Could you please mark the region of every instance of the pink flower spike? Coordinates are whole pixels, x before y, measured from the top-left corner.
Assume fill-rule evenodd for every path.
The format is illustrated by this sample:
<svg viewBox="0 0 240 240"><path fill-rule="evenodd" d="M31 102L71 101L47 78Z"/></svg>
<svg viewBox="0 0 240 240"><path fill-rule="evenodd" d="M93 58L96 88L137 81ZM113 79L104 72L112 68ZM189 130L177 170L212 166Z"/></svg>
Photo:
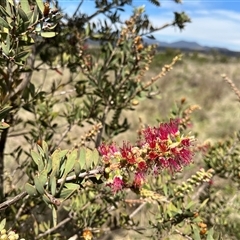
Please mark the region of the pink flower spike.
<svg viewBox="0 0 240 240"><path fill-rule="evenodd" d="M185 166L191 163L192 161L193 153L188 149L182 148L184 149L181 149L179 153L180 163L184 166Z"/></svg>
<svg viewBox="0 0 240 240"><path fill-rule="evenodd" d="M179 135L179 128L178 130L180 120L178 119L171 119L169 125L168 123L169 131L170 133L175 136L178 135Z"/></svg>
<svg viewBox="0 0 240 240"><path fill-rule="evenodd" d="M102 158L105 163L108 163L110 161L111 157L115 156L114 155L114 153L118 152L118 150L115 144L113 143L109 145L107 145L103 143L104 144L101 144L98 148L99 153L104 157Z"/></svg>
<svg viewBox="0 0 240 240"><path fill-rule="evenodd" d="M177 159L169 158L168 161L170 170L172 171L170 172L178 172L182 170L182 166L180 164Z"/></svg>
<svg viewBox="0 0 240 240"><path fill-rule="evenodd" d="M145 178L144 174L141 172L137 172L136 174L135 172L134 182L133 183L134 187L139 188L144 184Z"/></svg>
<svg viewBox="0 0 240 240"><path fill-rule="evenodd" d="M113 192L115 193L123 189L124 185L124 184L123 180L119 177L114 177L113 182L109 184Z"/></svg>
<svg viewBox="0 0 240 240"><path fill-rule="evenodd" d="M106 145L102 143L98 148L99 153L103 156L107 156L109 151L108 152L109 148L107 145Z"/></svg>
<svg viewBox="0 0 240 240"><path fill-rule="evenodd" d="M181 141L182 145L186 146L187 147L191 146L191 140L188 138L183 139Z"/></svg>
<svg viewBox="0 0 240 240"><path fill-rule="evenodd" d="M158 129L158 136L160 139L161 140L168 140L169 130L168 125L165 123L161 123Z"/></svg>
<svg viewBox="0 0 240 240"><path fill-rule="evenodd" d="M156 144L156 129L154 128L149 127L145 129L144 128L143 133L145 138L146 144L147 142L150 148L155 148Z"/></svg>
<svg viewBox="0 0 240 240"><path fill-rule="evenodd" d="M138 169L142 171L146 171L147 169L147 165L145 161L140 161L138 164Z"/></svg>

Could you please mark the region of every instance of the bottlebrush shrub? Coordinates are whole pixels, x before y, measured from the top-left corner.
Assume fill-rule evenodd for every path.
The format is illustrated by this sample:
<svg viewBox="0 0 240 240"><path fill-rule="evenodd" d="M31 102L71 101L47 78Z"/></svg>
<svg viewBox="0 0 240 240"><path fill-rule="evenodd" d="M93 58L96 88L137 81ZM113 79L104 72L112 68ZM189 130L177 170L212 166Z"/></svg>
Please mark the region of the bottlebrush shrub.
<svg viewBox="0 0 240 240"><path fill-rule="evenodd" d="M113 143L108 145L103 143L98 149L102 156L102 160L105 166L105 171L107 174L108 184L112 189L114 193L125 188L134 188L139 189L146 181L146 176L150 174L155 175L160 174L162 169L167 169L172 173L182 170L182 167L191 163L193 155L192 146L194 138L189 136L184 137L180 135L179 126L179 119L171 119L169 123L162 123L157 127L148 127L142 130L142 137L137 144L137 146L133 146L129 143L124 142L122 147L118 147Z"/></svg>

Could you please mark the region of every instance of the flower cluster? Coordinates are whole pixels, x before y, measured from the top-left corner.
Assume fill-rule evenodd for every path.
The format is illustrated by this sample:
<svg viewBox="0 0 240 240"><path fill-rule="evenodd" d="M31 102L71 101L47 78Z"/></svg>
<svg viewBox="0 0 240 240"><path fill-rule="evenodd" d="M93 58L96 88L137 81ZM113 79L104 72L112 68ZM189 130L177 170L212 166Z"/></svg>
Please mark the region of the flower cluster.
<svg viewBox="0 0 240 240"><path fill-rule="evenodd" d="M9 231L8 233L6 229L2 229L0 232L0 239L3 240L16 240L20 239L20 240L26 240L22 238L21 239L18 237L20 236L13 231Z"/></svg>
<svg viewBox="0 0 240 240"><path fill-rule="evenodd" d="M185 137L180 135L179 126L179 119L171 119L169 123L162 123L157 127L148 127L142 130L142 137L137 146L133 146L129 143L124 142L122 147L118 147L113 143L109 145L103 144L98 149L102 156L102 160L105 165L105 170L108 174L108 184L114 192L116 192L125 188L134 188L139 189L146 181L146 177L150 174L155 175L159 174L161 170L166 169L170 170L171 173L181 171L183 167L191 163L193 155L192 147L193 137Z"/></svg>

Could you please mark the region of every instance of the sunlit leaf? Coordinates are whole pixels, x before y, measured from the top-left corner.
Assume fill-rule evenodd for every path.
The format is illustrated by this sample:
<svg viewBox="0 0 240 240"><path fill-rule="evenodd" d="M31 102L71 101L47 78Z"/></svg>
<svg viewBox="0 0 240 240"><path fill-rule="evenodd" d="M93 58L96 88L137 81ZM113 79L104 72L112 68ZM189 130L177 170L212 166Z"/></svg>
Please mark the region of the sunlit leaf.
<svg viewBox="0 0 240 240"><path fill-rule="evenodd" d="M80 154L79 161L81 169L85 167L86 161L86 148L85 147L81 147L80 150Z"/></svg>
<svg viewBox="0 0 240 240"><path fill-rule="evenodd" d="M0 231L3 230L6 224L6 219L4 218L0 223Z"/></svg>
<svg viewBox="0 0 240 240"><path fill-rule="evenodd" d="M55 32L41 32L41 36L44 38L51 38L56 36L58 34Z"/></svg>
<svg viewBox="0 0 240 240"><path fill-rule="evenodd" d="M66 176L71 170L72 172L75 162L76 158L77 160L78 150L76 149L74 149L67 157L65 168L65 172Z"/></svg>
<svg viewBox="0 0 240 240"><path fill-rule="evenodd" d="M30 6L28 2L28 0L20 0L22 10L26 13L30 12Z"/></svg>
<svg viewBox="0 0 240 240"><path fill-rule="evenodd" d="M36 0L37 5L42 14L43 14L44 10L44 4L42 0Z"/></svg>

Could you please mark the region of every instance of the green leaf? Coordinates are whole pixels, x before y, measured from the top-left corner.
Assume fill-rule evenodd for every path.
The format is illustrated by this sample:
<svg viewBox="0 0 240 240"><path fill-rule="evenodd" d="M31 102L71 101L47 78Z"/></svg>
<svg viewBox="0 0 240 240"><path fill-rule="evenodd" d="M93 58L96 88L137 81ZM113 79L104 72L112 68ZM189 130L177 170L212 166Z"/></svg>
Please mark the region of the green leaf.
<svg viewBox="0 0 240 240"><path fill-rule="evenodd" d="M11 17L11 15L9 15L9 14L0 4L0 11L2 14L2 16L6 16Z"/></svg>
<svg viewBox="0 0 240 240"><path fill-rule="evenodd" d="M195 203L193 201L189 201L186 207L186 209L190 209Z"/></svg>
<svg viewBox="0 0 240 240"><path fill-rule="evenodd" d="M33 160L36 164L38 166L40 161L42 161L42 158L38 153L33 150L31 150L31 153L30 151Z"/></svg>
<svg viewBox="0 0 240 240"><path fill-rule="evenodd" d="M34 24L38 21L39 15L38 8L36 7L35 6L34 11L32 15L32 19L31 20L32 24Z"/></svg>
<svg viewBox="0 0 240 240"><path fill-rule="evenodd" d="M4 229L6 224L6 219L3 219L0 223L0 231Z"/></svg>
<svg viewBox="0 0 240 240"><path fill-rule="evenodd" d="M10 25L1 17L0 18L0 26L5 27L5 28L10 29Z"/></svg>
<svg viewBox="0 0 240 240"><path fill-rule="evenodd" d="M75 161L74 167L74 171L77 177L80 173L81 171L80 163L77 161Z"/></svg>
<svg viewBox="0 0 240 240"><path fill-rule="evenodd" d="M93 151L87 148L86 151L86 161L85 162L86 170L88 170L92 167L93 159Z"/></svg>
<svg viewBox="0 0 240 240"><path fill-rule="evenodd" d="M85 147L81 147L80 150L80 154L79 161L81 169L83 169L85 167L86 159L86 148Z"/></svg>
<svg viewBox="0 0 240 240"><path fill-rule="evenodd" d="M10 39L9 35L7 35L6 40L6 45L3 41L1 45L2 47L3 52L8 56L10 48Z"/></svg>
<svg viewBox="0 0 240 240"><path fill-rule="evenodd" d="M80 188L79 184L71 183L65 183L64 186L68 189L74 190L78 190Z"/></svg>
<svg viewBox="0 0 240 240"><path fill-rule="evenodd" d="M39 193L39 194L43 195L45 192L44 186L46 182L46 180L44 183L45 177L46 176L35 176L34 179L34 184L36 188L36 189Z"/></svg>
<svg viewBox="0 0 240 240"><path fill-rule="evenodd" d="M18 61L22 60L22 61L26 59L28 56L30 52L28 51L24 51L19 53L15 56L16 61Z"/></svg>
<svg viewBox="0 0 240 240"><path fill-rule="evenodd" d="M88 23L85 29L85 32L86 36L90 36L89 35L91 31L90 23Z"/></svg>
<svg viewBox="0 0 240 240"><path fill-rule="evenodd" d="M3 107L0 111L0 119L6 118L4 117L9 113L12 108L11 106L7 106Z"/></svg>
<svg viewBox="0 0 240 240"><path fill-rule="evenodd" d="M73 195L76 191L76 188L75 190L69 189L63 189L60 194L60 198L64 199L65 200L66 200Z"/></svg>
<svg viewBox="0 0 240 240"><path fill-rule="evenodd" d="M50 179L51 190L51 194L54 196L55 196L57 187L57 181L55 176L52 176Z"/></svg>
<svg viewBox="0 0 240 240"><path fill-rule="evenodd" d="M67 157L65 168L65 173L64 173L65 175L70 174L68 173L72 171L75 164L75 160L77 159L78 151L77 149L74 149Z"/></svg>
<svg viewBox="0 0 240 240"><path fill-rule="evenodd" d="M41 32L41 36L44 38L51 38L56 36L58 34L55 32Z"/></svg>
<svg viewBox="0 0 240 240"><path fill-rule="evenodd" d="M37 146L38 150L42 157L45 157L45 153L43 149L38 145Z"/></svg>
<svg viewBox="0 0 240 240"><path fill-rule="evenodd" d="M210 199L205 199L201 205L200 204L199 210L203 208L209 200Z"/></svg>
<svg viewBox="0 0 240 240"><path fill-rule="evenodd" d="M46 142L44 141L42 141L42 146L43 152L44 152L46 157L48 158L48 146Z"/></svg>
<svg viewBox="0 0 240 240"><path fill-rule="evenodd" d="M97 149L96 148L93 150L92 159L94 166L97 166L99 162L99 153Z"/></svg>
<svg viewBox="0 0 240 240"><path fill-rule="evenodd" d="M24 12L27 13L31 11L30 6L28 2L28 0L20 0L21 7Z"/></svg>
<svg viewBox="0 0 240 240"><path fill-rule="evenodd" d="M28 183L25 184L25 189L28 194L32 197L39 195L38 194L38 193L35 187L32 185Z"/></svg>
<svg viewBox="0 0 240 240"><path fill-rule="evenodd" d="M30 24L29 19L26 13L20 8L19 7L18 12L20 16L24 22L25 23L27 23L28 22L30 26Z"/></svg>
<svg viewBox="0 0 240 240"><path fill-rule="evenodd" d="M195 228L194 227L193 232L194 232L193 237L194 240L201 240L201 235L200 237L199 229Z"/></svg>
<svg viewBox="0 0 240 240"><path fill-rule="evenodd" d="M214 240L213 236L214 232L212 227L209 231L208 229L207 239L205 240Z"/></svg>
<svg viewBox="0 0 240 240"><path fill-rule="evenodd" d="M43 14L44 10L44 5L42 0L36 0L36 2L38 6L38 7L42 14Z"/></svg>

